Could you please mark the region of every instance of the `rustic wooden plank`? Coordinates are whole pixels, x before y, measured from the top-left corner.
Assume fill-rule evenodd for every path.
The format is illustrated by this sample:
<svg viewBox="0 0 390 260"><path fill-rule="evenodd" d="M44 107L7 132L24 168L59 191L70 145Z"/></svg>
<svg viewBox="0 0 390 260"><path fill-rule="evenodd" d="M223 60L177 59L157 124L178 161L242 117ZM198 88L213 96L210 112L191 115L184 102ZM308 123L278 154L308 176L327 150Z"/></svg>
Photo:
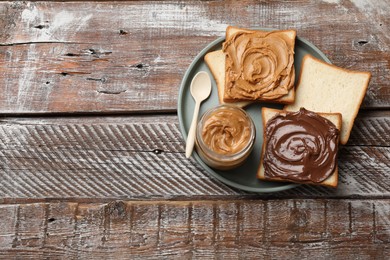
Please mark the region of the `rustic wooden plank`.
<svg viewBox="0 0 390 260"><path fill-rule="evenodd" d="M299 259L316 256L320 259L384 259L390 247L388 241L382 239L390 236L388 225L390 209L389 199L367 200L331 200L296 199L283 201L276 200L194 201L114 201L110 203L87 203L64 202L0 205L0 212L4 225L12 228L0 229L0 249L0 256L8 259L16 257L69 258L102 258L107 259L130 258L134 259L149 258L188 258L192 257L207 258L212 257L234 259L240 258L291 259Z"/></svg>
<svg viewBox="0 0 390 260"><path fill-rule="evenodd" d="M132 210L131 213L131 226L130 234L128 238L132 254L141 256L143 253L145 257L154 257L153 251L157 249L157 246L159 242L159 230L161 213L161 209L160 205L146 204L139 203L131 205Z"/></svg>
<svg viewBox="0 0 390 260"><path fill-rule="evenodd" d="M167 204L159 206L160 212L159 216L158 239L157 248L160 253L159 253L162 257L175 258L181 258L188 259L192 257L193 246L190 241L191 234L190 225L192 216L191 209L191 204L185 203L179 203L175 204Z"/></svg>
<svg viewBox="0 0 390 260"><path fill-rule="evenodd" d="M1 178L0 197L5 201L12 199L74 198L105 199L110 200L120 198L142 199L169 198L234 197L240 196L253 197L257 195L236 190L222 184L213 178L192 159L188 160L184 155L184 144L178 127L176 115L166 116L129 116L49 118L0 118L0 174ZM353 131L350 143L340 149L339 159L340 181L339 187L335 190L328 188L304 185L292 190L278 193L261 195L282 198L315 196L322 197L345 197L352 196L377 197L390 196L390 186L387 180L390 176L389 118L386 112L364 112L358 119Z"/></svg>
<svg viewBox="0 0 390 260"><path fill-rule="evenodd" d="M390 111L385 110L380 112L364 111L361 110L358 115L356 119L347 145L370 146L389 146L390 142Z"/></svg>
<svg viewBox="0 0 390 260"><path fill-rule="evenodd" d="M234 202L228 201L215 206L215 212L213 222L213 226L215 230L213 234L215 247L214 247L216 255L224 255L229 256L230 259L239 259L239 246L238 248L240 238L239 227L239 219L241 216L239 209L239 205Z"/></svg>
<svg viewBox="0 0 390 260"><path fill-rule="evenodd" d="M298 35L306 38L316 45L337 65L351 69L371 71L373 75L363 108L389 107L390 57L389 18L390 8L386 0L376 1L324 1L320 2L302 1L287 2L273 1L262 2L247 0L238 2L210 1L188 1L184 3L153 1L102 2L98 4L90 2L2 2L0 25L3 29L0 38L0 113L98 112L154 111L159 110L176 111L178 88L185 71L197 53L211 41L223 35L227 25L231 24L246 27L294 28L298 30Z"/></svg>
<svg viewBox="0 0 390 260"><path fill-rule="evenodd" d="M79 252L78 257L85 258L87 253L91 258L101 258L105 252L110 253L114 257L121 258L125 257L125 252L115 249L128 247L130 234L129 228L130 218L130 212L123 202L114 202L106 205L98 204L80 204L78 208L76 228L81 233L77 243ZM92 230L93 234L89 234Z"/></svg>
<svg viewBox="0 0 390 260"><path fill-rule="evenodd" d="M345 202L347 201L341 202L338 200L329 200L324 203L324 211L325 223L331 223L329 225L325 224L325 228L327 235L332 241L336 242L340 242L345 241L351 238L351 231L352 233L351 225L352 221L351 212L352 212L351 201Z"/></svg>
<svg viewBox="0 0 390 260"><path fill-rule="evenodd" d="M387 207L382 201L379 201L373 205L373 217L374 221L373 224L375 228L375 239L379 242L388 244L389 242L390 244L390 211Z"/></svg>
<svg viewBox="0 0 390 260"><path fill-rule="evenodd" d="M19 218L18 216L19 214L19 209L18 205L0 205L0 217L2 220L0 223L1 236L0 237L0 250L11 248L15 246L15 238L17 234L15 230L19 224L17 222Z"/></svg>
<svg viewBox="0 0 390 260"><path fill-rule="evenodd" d="M77 256L77 251L79 247L80 240L75 238L74 234L77 233L77 237L81 236L80 235L80 229L76 225L77 221L76 216L78 209L78 203L70 202L67 203L63 202L58 202L54 203L46 204L46 215L44 232L45 240L45 246L51 249L50 257L54 257L55 253L58 256L63 256L64 254L72 258Z"/></svg>
<svg viewBox="0 0 390 260"><path fill-rule="evenodd" d="M215 252L214 248L216 237L216 228L215 223L216 207L204 207L203 203L194 201L189 209L191 213L190 226L190 242L193 248L192 253L193 258L201 258L199 257L211 258L215 256Z"/></svg>
<svg viewBox="0 0 390 260"><path fill-rule="evenodd" d="M18 214L19 216L19 224L17 224L17 227L14 245L16 247L20 246L28 248L31 247L39 247L45 245L45 232L47 228L47 224L46 219L47 209L46 205L34 204L27 204L25 205L20 205Z"/></svg>
<svg viewBox="0 0 390 260"><path fill-rule="evenodd" d="M258 248L262 248L262 244L266 243L266 237L265 232L266 228L267 216L266 214L267 206L265 203L237 203L240 211L240 213L237 217L238 221L238 238L237 240L240 245L239 258L247 259L254 255L258 255L260 257L267 256Z"/></svg>

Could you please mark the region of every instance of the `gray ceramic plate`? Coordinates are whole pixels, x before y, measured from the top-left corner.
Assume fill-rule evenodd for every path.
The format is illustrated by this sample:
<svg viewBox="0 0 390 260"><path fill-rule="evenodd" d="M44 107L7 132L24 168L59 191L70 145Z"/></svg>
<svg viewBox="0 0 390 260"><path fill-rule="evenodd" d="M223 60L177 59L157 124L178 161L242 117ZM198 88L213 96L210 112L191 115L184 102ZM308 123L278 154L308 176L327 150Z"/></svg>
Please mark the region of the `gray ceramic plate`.
<svg viewBox="0 0 390 260"><path fill-rule="evenodd" d="M257 103L246 107L246 111L249 113L256 125L256 138L254 148L251 154L245 164L233 170L225 171L221 171L213 169L208 166L203 162L195 151L192 155L199 164L210 174L222 182L228 185L242 190L254 192L275 192L289 189L297 186L297 184L278 182L267 182L258 180L256 177L257 170L259 165L261 149L263 140L263 132L261 110L262 106L277 108L282 108L282 105L262 104ZM195 103L190 93L190 83L195 74L200 71L207 71L212 79L212 91L210 97L202 103L199 118L208 109L218 105L218 98L216 84L210 71L204 61L204 55L209 52L220 49L225 38L221 37L211 43L200 52L195 58L184 75L180 88L178 103L178 114L180 125L180 129L184 139L186 140L192 118ZM296 75L300 75L301 63L302 59L306 54L310 54L329 63L330 61L317 47L303 38L297 37L295 48L295 65Z"/></svg>

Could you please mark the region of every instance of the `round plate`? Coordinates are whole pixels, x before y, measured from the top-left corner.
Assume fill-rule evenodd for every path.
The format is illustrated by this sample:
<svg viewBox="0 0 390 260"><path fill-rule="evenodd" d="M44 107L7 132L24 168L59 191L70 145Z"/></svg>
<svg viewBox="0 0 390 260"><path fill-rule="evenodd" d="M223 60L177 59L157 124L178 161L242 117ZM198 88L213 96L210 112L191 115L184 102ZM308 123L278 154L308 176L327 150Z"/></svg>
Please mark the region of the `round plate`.
<svg viewBox="0 0 390 260"><path fill-rule="evenodd" d="M222 182L232 187L247 191L256 192L275 192L290 189L297 186L299 184L279 182L268 182L259 180L256 176L260 160L261 149L263 141L263 132L261 110L263 106L282 109L282 105L272 104L253 103L245 108L255 123L256 129L256 138L254 148L251 154L243 165L233 170L223 171L213 169L206 165L200 158L195 150L192 155L199 164L210 174ZM204 61L205 54L211 51L217 50L222 48L222 43L226 37L221 37L211 43L200 52L195 58L189 67L185 74L180 87L178 103L178 114L181 133L186 141L193 114L195 103L190 93L190 86L192 79L197 72L202 71L208 72L212 83L212 91L210 97L202 103L200 110L199 117L207 110L219 104L216 83L210 71ZM295 48L294 64L297 77L296 82L300 73L302 59L306 54L310 54L315 57L329 63L330 61L318 48L308 41L300 37L296 37Z"/></svg>

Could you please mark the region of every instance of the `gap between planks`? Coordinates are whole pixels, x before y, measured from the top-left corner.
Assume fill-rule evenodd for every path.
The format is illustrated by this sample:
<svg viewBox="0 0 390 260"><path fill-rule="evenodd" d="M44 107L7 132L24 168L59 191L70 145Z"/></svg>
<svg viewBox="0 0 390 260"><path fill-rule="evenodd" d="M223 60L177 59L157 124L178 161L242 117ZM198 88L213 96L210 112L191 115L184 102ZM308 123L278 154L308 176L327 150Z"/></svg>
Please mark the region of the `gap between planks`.
<svg viewBox="0 0 390 260"><path fill-rule="evenodd" d="M163 199L159 197L152 198L148 197L132 198L108 198L104 197L90 198L13 198L4 198L0 199L0 205L18 205L41 204L73 203L86 204L107 204L119 202L123 202L127 204L148 205L158 204L175 205L186 205L189 203L203 203L207 204L220 203L225 203L228 201L232 203L250 202L251 203L264 203L272 201L298 200L319 201L337 201L341 200L356 201L370 201L374 202L382 200L386 201L390 200L390 196L342 196L334 197L310 196L311 197L295 195L282 195L277 193L263 194L257 194L253 193L245 196L241 195L229 196L223 195L217 196L203 195L187 197L183 196L174 196L171 198Z"/></svg>

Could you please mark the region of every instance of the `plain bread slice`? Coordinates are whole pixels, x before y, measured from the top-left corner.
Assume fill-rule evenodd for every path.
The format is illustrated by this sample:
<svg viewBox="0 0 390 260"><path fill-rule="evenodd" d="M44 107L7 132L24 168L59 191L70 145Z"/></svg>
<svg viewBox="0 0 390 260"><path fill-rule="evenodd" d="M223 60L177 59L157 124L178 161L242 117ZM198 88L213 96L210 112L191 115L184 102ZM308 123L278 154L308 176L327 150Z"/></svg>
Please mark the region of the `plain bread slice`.
<svg viewBox="0 0 390 260"><path fill-rule="evenodd" d="M212 74L215 80L217 86L219 103L222 104L226 104L226 103L238 106L239 107L244 107L252 103L252 102L248 101L238 102L226 102L223 100L225 87L225 65L224 67L226 57L222 50L218 50L216 51L210 52L206 54L204 59Z"/></svg>
<svg viewBox="0 0 390 260"><path fill-rule="evenodd" d="M296 89L295 103L284 106L284 109L291 111L298 111L301 107L316 112L334 113L338 112L342 114L342 125L340 137L340 142L345 145L349 138L353 125L355 119L368 87L371 76L370 72L361 72L348 70L329 64L317 59L310 55L306 55L303 59L301 69L301 74Z"/></svg>

